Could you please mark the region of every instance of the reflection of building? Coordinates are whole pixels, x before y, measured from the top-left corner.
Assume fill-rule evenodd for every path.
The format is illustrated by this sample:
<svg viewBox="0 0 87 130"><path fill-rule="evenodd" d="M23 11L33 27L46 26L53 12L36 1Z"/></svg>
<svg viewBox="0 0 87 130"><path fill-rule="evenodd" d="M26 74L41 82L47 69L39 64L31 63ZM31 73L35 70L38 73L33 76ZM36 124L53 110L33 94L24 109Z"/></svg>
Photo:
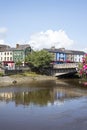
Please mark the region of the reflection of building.
<svg viewBox="0 0 87 130"><path fill-rule="evenodd" d="M16 105L16 106L21 104L24 105L28 105L33 104L43 106L48 104L48 102L54 103L52 102L54 102L53 97L53 95L51 91L47 89L46 90L42 91L44 90L32 91L27 92L29 91L23 92L6 92L0 93L0 100L3 101L3 100L7 102L12 101L14 101Z"/></svg>
<svg viewBox="0 0 87 130"><path fill-rule="evenodd" d="M9 100L10 99L11 100L13 96L12 92L8 92L10 93L0 93L0 101L1 99L4 100Z"/></svg>
<svg viewBox="0 0 87 130"><path fill-rule="evenodd" d="M80 90L75 88L74 90L74 88L70 88L66 86L67 87L62 86L64 87L56 87L52 89L40 89L36 90L38 89L35 90L34 88L29 89L29 91L21 91L23 92L19 91L17 93L17 89L16 92L4 92L0 93L0 101L4 101L3 100L7 102L12 101L14 101L16 106L21 104L24 105L29 105L33 104L42 106L46 105L50 106L51 105L60 105L64 103L64 101L68 99L69 100L73 98L82 97L80 96L86 95L87 97L87 93L83 90Z"/></svg>
<svg viewBox="0 0 87 130"><path fill-rule="evenodd" d="M87 93L85 91L79 90L75 88L76 89L72 88L73 89L69 88L69 85L68 87L64 88L66 87L59 87L61 88L57 87L59 88L54 88L53 93L55 101L65 102L63 101L65 100L75 98L80 97L84 95L87 95Z"/></svg>

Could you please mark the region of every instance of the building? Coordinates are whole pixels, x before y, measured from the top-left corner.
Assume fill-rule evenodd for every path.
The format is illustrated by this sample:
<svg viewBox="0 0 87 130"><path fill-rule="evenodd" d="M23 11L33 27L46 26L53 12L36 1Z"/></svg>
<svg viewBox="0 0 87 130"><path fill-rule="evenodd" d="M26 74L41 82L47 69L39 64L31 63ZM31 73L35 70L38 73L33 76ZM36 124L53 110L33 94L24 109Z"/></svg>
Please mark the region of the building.
<svg viewBox="0 0 87 130"><path fill-rule="evenodd" d="M7 49L3 51L0 51L0 62L7 61L13 61L13 51L11 49Z"/></svg>
<svg viewBox="0 0 87 130"><path fill-rule="evenodd" d="M22 45L16 44L16 48L13 49L13 61L16 62L20 61L20 62L24 63L25 61L26 56L31 52L31 49L30 45L26 44Z"/></svg>
<svg viewBox="0 0 87 130"><path fill-rule="evenodd" d="M11 47L7 45L1 45L0 43L0 52L5 50L9 48Z"/></svg>
<svg viewBox="0 0 87 130"><path fill-rule="evenodd" d="M12 48L9 47L11 46L4 45L0 45L0 63L1 63L3 68L8 69L15 69L15 64L13 60L13 53Z"/></svg>
<svg viewBox="0 0 87 130"><path fill-rule="evenodd" d="M53 55L53 58L54 56L53 61L57 63L70 62L82 62L82 57L84 56L85 52L83 51L71 50L67 50L64 48L55 49L57 48L52 48L50 49L44 49L49 52Z"/></svg>
<svg viewBox="0 0 87 130"><path fill-rule="evenodd" d="M18 62L22 62L24 66L25 58L31 51L31 48L28 44L24 45L26 44L22 45L16 44L16 48L11 48L10 46L6 45L0 45L0 62L4 68L5 67L7 69L15 69L15 63Z"/></svg>

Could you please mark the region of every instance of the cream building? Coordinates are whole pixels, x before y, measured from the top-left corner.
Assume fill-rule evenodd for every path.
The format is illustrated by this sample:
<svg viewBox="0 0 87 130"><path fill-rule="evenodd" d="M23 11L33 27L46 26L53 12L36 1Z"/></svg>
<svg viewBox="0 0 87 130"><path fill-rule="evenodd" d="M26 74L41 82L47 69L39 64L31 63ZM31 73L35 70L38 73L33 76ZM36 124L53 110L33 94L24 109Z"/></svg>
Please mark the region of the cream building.
<svg viewBox="0 0 87 130"><path fill-rule="evenodd" d="M13 61L13 53L10 49L9 51L5 50L7 51L1 51L0 54L0 62L7 61Z"/></svg>

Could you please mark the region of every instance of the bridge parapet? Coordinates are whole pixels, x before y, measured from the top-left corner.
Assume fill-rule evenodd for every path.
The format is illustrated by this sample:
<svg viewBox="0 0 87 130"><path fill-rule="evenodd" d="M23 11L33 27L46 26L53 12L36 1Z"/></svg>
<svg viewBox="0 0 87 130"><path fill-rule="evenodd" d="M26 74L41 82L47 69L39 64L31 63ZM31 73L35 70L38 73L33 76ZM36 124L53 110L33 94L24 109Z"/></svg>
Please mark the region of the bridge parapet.
<svg viewBox="0 0 87 130"><path fill-rule="evenodd" d="M61 64L54 64L53 67L55 69L63 69L66 68L64 69L68 68L66 69L71 68L78 68L78 63L65 63Z"/></svg>

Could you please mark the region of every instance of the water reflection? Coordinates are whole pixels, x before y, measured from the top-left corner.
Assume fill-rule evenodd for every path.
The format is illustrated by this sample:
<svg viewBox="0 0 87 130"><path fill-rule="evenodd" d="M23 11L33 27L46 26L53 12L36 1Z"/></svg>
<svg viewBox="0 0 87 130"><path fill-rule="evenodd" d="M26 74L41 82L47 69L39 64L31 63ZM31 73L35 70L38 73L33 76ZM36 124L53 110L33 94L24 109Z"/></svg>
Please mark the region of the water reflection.
<svg viewBox="0 0 87 130"><path fill-rule="evenodd" d="M13 88L15 87L8 88L9 91L7 92L5 88L3 92L1 88L0 91L0 101L5 101L6 103L11 102L9 101L15 102L16 107L17 106L21 104L22 105L27 105L27 106L32 104L35 105L43 106L52 105L56 105L63 104L64 102L64 101L76 98L83 96L87 96L87 91L86 91L83 89L71 87L70 86L69 88L70 84L66 84L64 87L64 82L61 86L60 81L58 85L58 83L53 86L44 87L45 85L42 87L37 88L39 87L32 88L27 86L28 87L17 87ZM42 85L42 84L39 83L39 85L43 86ZM38 83L37 84L36 86L38 86Z"/></svg>

